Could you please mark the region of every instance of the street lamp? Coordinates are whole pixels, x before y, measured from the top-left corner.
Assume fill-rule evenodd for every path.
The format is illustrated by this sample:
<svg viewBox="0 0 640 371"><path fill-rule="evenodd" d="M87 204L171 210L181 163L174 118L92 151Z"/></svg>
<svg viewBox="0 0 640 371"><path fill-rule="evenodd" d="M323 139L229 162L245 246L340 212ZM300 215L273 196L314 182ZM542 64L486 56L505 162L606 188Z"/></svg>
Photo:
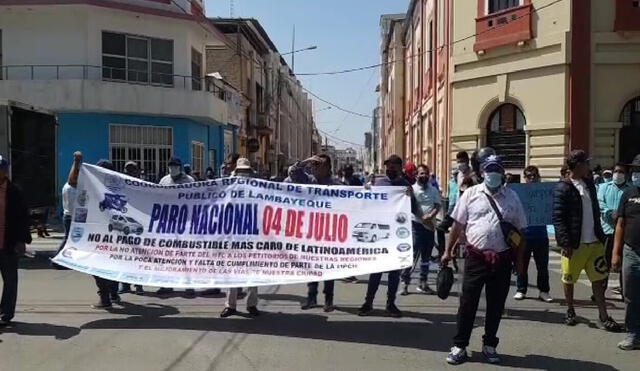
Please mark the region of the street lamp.
<svg viewBox="0 0 640 371"><path fill-rule="evenodd" d="M299 52L311 50L314 50L318 48L317 46L312 46L305 48L296 50L289 52L280 54L283 56L296 53Z"/></svg>

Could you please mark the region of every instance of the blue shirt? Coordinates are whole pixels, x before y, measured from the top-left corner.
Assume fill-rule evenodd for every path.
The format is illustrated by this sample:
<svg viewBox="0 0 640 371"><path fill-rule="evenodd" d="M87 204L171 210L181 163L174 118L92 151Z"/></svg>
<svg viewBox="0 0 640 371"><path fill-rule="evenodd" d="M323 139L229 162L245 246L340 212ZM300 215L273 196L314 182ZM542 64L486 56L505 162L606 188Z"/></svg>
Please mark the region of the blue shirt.
<svg viewBox="0 0 640 371"><path fill-rule="evenodd" d="M616 185L614 182L600 184L598 191L598 199L601 215L601 221L603 232L607 235L612 235L615 233L616 221L615 215L619 207L622 196L625 190L629 189L630 185L626 183L621 186Z"/></svg>

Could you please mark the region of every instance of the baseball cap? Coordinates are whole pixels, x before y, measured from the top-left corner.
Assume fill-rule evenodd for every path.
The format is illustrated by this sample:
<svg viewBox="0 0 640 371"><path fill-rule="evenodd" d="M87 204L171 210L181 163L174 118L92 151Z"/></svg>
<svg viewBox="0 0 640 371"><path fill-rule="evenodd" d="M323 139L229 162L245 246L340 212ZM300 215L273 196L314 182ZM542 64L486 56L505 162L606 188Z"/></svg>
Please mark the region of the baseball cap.
<svg viewBox="0 0 640 371"><path fill-rule="evenodd" d="M182 162L179 158L175 157L173 157L169 160L168 165L171 166L182 166Z"/></svg>
<svg viewBox="0 0 640 371"><path fill-rule="evenodd" d="M396 155L391 155L384 161L384 165L398 165L402 166L403 162L402 158Z"/></svg>
<svg viewBox="0 0 640 371"><path fill-rule="evenodd" d="M486 158L484 162L482 162L482 170L486 172L497 171L504 171L504 167L502 162L500 158L496 155L491 155Z"/></svg>
<svg viewBox="0 0 640 371"><path fill-rule="evenodd" d="M8 168L10 164L8 159L1 155L0 156L0 168Z"/></svg>
<svg viewBox="0 0 640 371"><path fill-rule="evenodd" d="M239 170L250 170L252 169L250 161L246 158L239 158L236 163L236 169Z"/></svg>
<svg viewBox="0 0 640 371"><path fill-rule="evenodd" d="M127 163L126 161L124 168L126 168L130 166L134 166L136 167L138 166L136 162L134 161L128 161Z"/></svg>
<svg viewBox="0 0 640 371"><path fill-rule="evenodd" d="M111 161L105 159L101 159L95 164L99 167L101 167L110 170L114 170L114 167Z"/></svg>

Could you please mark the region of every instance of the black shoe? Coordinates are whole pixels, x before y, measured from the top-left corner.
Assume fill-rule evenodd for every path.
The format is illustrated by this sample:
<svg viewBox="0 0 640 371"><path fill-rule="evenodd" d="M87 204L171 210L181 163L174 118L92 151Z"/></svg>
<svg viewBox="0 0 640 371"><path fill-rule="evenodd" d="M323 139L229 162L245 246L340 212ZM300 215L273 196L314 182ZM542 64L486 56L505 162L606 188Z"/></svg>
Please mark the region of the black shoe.
<svg viewBox="0 0 640 371"><path fill-rule="evenodd" d="M253 307L248 307L247 310L250 315L256 317L260 315L261 313L257 308L256 306L251 306Z"/></svg>
<svg viewBox="0 0 640 371"><path fill-rule="evenodd" d="M122 301L120 296L116 294L117 295L111 295L111 302L116 304L120 304Z"/></svg>
<svg viewBox="0 0 640 371"><path fill-rule="evenodd" d="M194 289L187 289L185 292L185 297L190 298L194 298L196 297L196 293Z"/></svg>
<svg viewBox="0 0 640 371"><path fill-rule="evenodd" d="M129 293L131 292L131 288L130 284L122 284L121 288L118 292L118 294L122 294Z"/></svg>
<svg viewBox="0 0 640 371"><path fill-rule="evenodd" d="M324 308L323 309L325 313L333 312L335 309L335 307L333 303L333 298L331 297L326 297L325 300Z"/></svg>
<svg viewBox="0 0 640 371"><path fill-rule="evenodd" d="M398 318L402 317L402 313L397 307L394 303L389 303L391 304L387 304L386 311L391 317Z"/></svg>
<svg viewBox="0 0 640 371"><path fill-rule="evenodd" d="M139 285L136 285L135 290L135 294L138 295L144 295L145 292L144 291L143 286Z"/></svg>
<svg viewBox="0 0 640 371"><path fill-rule="evenodd" d="M598 326L599 328L608 332L618 333L623 332L624 328L624 327L619 324L611 317L608 317L604 320L600 319L598 322Z"/></svg>
<svg viewBox="0 0 640 371"><path fill-rule="evenodd" d="M366 316L370 315L373 310L373 308L371 304L366 303L362 305L358 312L358 316Z"/></svg>
<svg viewBox="0 0 640 371"><path fill-rule="evenodd" d="M574 326L577 324L577 320L575 310L571 309L569 309L566 314L565 320L565 324L568 326Z"/></svg>
<svg viewBox="0 0 640 371"><path fill-rule="evenodd" d="M221 313L219 317L224 318L237 314L237 310L232 308L226 307L225 308Z"/></svg>
<svg viewBox="0 0 640 371"><path fill-rule="evenodd" d="M219 295L221 294L221 290L218 288L214 288L210 289L207 289L202 292L202 295L205 296L210 296Z"/></svg>
<svg viewBox="0 0 640 371"><path fill-rule="evenodd" d="M0 328L9 327L11 327L13 323L12 323L11 319L7 319L3 318L1 319L0 320Z"/></svg>
<svg viewBox="0 0 640 371"><path fill-rule="evenodd" d="M174 289L170 288L161 288L156 291L157 296L158 295L168 295L174 292Z"/></svg>
<svg viewBox="0 0 640 371"><path fill-rule="evenodd" d="M306 303L301 306L302 311L303 310L306 310L314 308L317 306L317 298L313 297L308 297Z"/></svg>
<svg viewBox="0 0 640 371"><path fill-rule="evenodd" d="M94 309L108 309L112 308L112 303L110 302L106 302L100 301L97 303L92 305L91 307Z"/></svg>
<svg viewBox="0 0 640 371"><path fill-rule="evenodd" d="M405 284L401 293L399 294L402 296L408 296L409 294L409 285L407 284Z"/></svg>

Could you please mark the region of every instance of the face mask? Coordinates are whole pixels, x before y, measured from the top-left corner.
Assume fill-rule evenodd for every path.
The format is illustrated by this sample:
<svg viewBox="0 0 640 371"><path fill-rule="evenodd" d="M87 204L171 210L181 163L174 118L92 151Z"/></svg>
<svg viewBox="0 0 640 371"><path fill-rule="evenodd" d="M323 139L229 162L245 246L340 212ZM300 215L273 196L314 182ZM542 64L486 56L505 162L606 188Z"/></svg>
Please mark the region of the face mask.
<svg viewBox="0 0 640 371"><path fill-rule="evenodd" d="M391 170L386 170L385 175L391 180L393 180L398 177L398 172Z"/></svg>
<svg viewBox="0 0 640 371"><path fill-rule="evenodd" d="M632 181L635 187L640 187L640 172L634 172L632 175Z"/></svg>
<svg viewBox="0 0 640 371"><path fill-rule="evenodd" d="M417 181L421 184L427 184L429 180L429 176L421 176L417 178Z"/></svg>
<svg viewBox="0 0 640 371"><path fill-rule="evenodd" d="M615 173L612 178L613 182L617 185L621 185L625 183L626 181L626 179L625 174L617 173Z"/></svg>
<svg viewBox="0 0 640 371"><path fill-rule="evenodd" d="M500 173L486 173L484 177L484 182L487 186L487 187L491 189L495 189L499 188L502 184L503 180L503 175Z"/></svg>
<svg viewBox="0 0 640 371"><path fill-rule="evenodd" d="M169 174L173 177L177 177L181 172L181 168L178 166L169 166Z"/></svg>

